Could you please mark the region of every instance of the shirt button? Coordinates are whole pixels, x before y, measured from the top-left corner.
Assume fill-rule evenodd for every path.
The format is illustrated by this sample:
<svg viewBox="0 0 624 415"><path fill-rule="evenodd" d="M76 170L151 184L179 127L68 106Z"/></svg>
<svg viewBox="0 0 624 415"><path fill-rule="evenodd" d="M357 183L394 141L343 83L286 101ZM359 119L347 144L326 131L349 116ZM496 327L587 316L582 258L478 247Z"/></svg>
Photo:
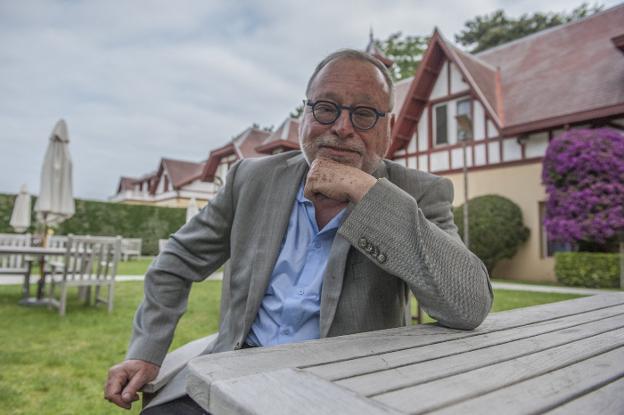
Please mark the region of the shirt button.
<svg viewBox="0 0 624 415"><path fill-rule="evenodd" d="M298 290L298 294L301 295L305 294L304 293L304 291L305 290L302 289Z"/></svg>
<svg viewBox="0 0 624 415"><path fill-rule="evenodd" d="M358 243L361 248L365 248L368 244L368 242L366 238L362 237L363 238L360 238Z"/></svg>
<svg viewBox="0 0 624 415"><path fill-rule="evenodd" d="M283 330L282 333L286 335L289 335L291 333L289 329L287 328Z"/></svg>
<svg viewBox="0 0 624 415"><path fill-rule="evenodd" d="M382 253L377 256L377 261L381 264L382 264L386 262L387 258L385 254Z"/></svg>
<svg viewBox="0 0 624 415"><path fill-rule="evenodd" d="M319 249L321 248L321 243L317 241L317 242L314 243L314 248Z"/></svg>

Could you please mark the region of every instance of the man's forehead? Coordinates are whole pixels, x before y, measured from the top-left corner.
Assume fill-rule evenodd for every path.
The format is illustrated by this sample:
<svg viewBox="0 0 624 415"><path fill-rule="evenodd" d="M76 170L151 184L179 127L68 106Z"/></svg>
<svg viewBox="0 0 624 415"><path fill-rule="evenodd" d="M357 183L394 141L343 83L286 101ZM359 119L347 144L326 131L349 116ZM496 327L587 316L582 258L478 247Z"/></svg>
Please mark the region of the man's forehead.
<svg viewBox="0 0 624 415"><path fill-rule="evenodd" d="M320 99L325 99L336 102L342 104L351 104L349 103L341 102L344 98L344 93L337 92L330 87L330 85L325 85L329 88L325 88L321 85L317 90L313 97L317 100ZM359 93L357 92L351 91L350 98L352 99L357 103L374 103L375 99L371 94L364 92Z"/></svg>
<svg viewBox="0 0 624 415"><path fill-rule="evenodd" d="M332 61L322 68L311 85L310 91L315 98L326 98L336 100L341 98L345 92L346 87L350 95L355 99L361 101L375 101L375 96L380 93L387 94L390 92L387 84L381 71L373 65L367 62L359 60L346 58L340 58Z"/></svg>

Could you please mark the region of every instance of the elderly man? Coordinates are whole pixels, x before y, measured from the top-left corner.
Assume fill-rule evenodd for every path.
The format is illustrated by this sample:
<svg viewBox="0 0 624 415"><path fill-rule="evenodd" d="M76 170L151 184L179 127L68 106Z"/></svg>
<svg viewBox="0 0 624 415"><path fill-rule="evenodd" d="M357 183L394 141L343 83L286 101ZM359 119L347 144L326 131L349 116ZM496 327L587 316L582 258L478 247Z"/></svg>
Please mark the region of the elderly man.
<svg viewBox="0 0 624 415"><path fill-rule="evenodd" d="M367 54L349 49L332 53L319 64L308 82L304 112L299 131L302 153L291 152L265 158L243 160L231 168L224 186L212 202L175 234L145 276L145 298L137 312L127 360L109 371L106 398L127 409L145 383L154 378L171 342L177 322L185 310L191 283L204 279L230 258L230 266L224 277L219 335L206 354L250 347L265 346L395 327L408 324L408 294L411 289L426 312L444 326L469 330L481 324L491 307L492 293L485 267L460 241L453 221L451 206L454 191L449 180L405 168L383 158L389 146L392 125L393 83L385 66ZM184 392L184 370L157 396L143 413L204 413Z"/></svg>

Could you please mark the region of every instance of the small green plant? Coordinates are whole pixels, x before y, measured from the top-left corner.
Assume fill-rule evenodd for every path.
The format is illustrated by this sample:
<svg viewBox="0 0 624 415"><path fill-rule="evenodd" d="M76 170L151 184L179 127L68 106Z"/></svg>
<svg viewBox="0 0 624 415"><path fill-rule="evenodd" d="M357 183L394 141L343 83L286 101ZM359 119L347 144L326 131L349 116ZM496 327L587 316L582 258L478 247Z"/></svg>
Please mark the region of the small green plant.
<svg viewBox="0 0 624 415"><path fill-rule="evenodd" d="M558 281L565 285L599 288L617 288L619 285L619 254L615 253L564 252L559 252L555 254L555 273Z"/></svg>

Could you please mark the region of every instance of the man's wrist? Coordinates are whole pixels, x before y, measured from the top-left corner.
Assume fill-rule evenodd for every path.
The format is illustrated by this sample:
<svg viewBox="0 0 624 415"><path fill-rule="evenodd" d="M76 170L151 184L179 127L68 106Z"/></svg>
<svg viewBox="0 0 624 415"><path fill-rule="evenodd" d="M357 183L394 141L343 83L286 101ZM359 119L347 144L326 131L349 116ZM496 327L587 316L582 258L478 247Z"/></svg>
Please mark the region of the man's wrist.
<svg viewBox="0 0 624 415"><path fill-rule="evenodd" d="M358 203L368 192L377 182L376 178L364 172L358 179L355 186L351 189L350 196L350 200L354 203Z"/></svg>

